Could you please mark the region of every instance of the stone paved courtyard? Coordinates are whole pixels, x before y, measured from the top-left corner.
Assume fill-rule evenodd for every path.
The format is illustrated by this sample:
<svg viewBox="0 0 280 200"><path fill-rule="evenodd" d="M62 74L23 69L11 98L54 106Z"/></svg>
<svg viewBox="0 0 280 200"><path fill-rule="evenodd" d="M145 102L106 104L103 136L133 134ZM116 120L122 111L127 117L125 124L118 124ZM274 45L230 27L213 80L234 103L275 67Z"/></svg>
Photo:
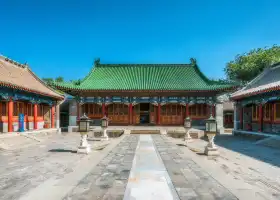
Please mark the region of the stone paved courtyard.
<svg viewBox="0 0 280 200"><path fill-rule="evenodd" d="M0 150L0 195L2 200L15 199L61 199L65 200L88 199L143 199L143 191L146 190L145 199L157 199L157 195L162 194L162 199L253 199L280 199L280 175L279 160L280 150L257 145L253 139L229 136L218 137L217 141L221 156L216 158L207 157L199 153L207 143L203 140L195 140L186 147L182 140L168 137L164 135L124 135L119 138L110 138L110 144L103 149L93 151L90 155L75 154L81 137L76 133L69 133L64 135L36 135L36 140L17 136L1 140L1 144L6 143L16 143L7 150ZM103 142L89 140L90 145L95 146ZM137 185L140 189L137 194Z"/></svg>

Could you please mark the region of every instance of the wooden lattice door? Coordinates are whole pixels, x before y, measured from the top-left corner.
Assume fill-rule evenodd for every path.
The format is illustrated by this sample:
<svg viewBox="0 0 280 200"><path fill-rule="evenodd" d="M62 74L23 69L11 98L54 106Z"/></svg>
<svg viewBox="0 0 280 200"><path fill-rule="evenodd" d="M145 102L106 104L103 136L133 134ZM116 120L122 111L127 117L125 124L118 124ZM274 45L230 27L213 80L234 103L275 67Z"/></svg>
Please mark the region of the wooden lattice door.
<svg viewBox="0 0 280 200"><path fill-rule="evenodd" d="M133 124L139 124L140 122L140 104L136 104L138 105L134 105L133 108Z"/></svg>

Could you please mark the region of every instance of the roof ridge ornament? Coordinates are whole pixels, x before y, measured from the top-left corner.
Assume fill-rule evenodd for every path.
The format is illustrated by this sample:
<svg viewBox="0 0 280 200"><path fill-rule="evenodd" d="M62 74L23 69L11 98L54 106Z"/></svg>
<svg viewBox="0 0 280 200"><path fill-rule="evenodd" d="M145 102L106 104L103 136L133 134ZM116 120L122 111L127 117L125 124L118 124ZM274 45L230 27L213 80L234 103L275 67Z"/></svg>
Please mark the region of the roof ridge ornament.
<svg viewBox="0 0 280 200"><path fill-rule="evenodd" d="M197 60L194 58L190 58L190 64L195 65L197 64Z"/></svg>
<svg viewBox="0 0 280 200"><path fill-rule="evenodd" d="M94 66L96 66L100 65L100 58L96 58L94 61Z"/></svg>
<svg viewBox="0 0 280 200"><path fill-rule="evenodd" d="M7 62L8 62L15 65L16 66L24 68L29 67L26 61L24 64L22 64L16 61L5 56L1 54L0 53L0 58L6 61Z"/></svg>

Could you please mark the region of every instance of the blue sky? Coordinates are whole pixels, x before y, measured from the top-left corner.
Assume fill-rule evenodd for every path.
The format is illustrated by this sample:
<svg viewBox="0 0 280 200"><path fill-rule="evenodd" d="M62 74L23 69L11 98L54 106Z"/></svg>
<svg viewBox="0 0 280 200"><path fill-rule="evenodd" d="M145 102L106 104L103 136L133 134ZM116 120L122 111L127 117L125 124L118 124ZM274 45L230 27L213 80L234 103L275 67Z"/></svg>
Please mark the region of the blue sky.
<svg viewBox="0 0 280 200"><path fill-rule="evenodd" d="M269 46L280 43L280 0L273 0L260 1L256 0L199 0L195 1L181 0L115 0L85 1L61 0L57 1L51 0L46 1L38 0L29 1L1 0L0 22L1 26L0 36L1 40L0 53L20 62L28 62L32 70L40 77L55 77L61 75L67 80L83 78L91 69L94 59L99 57L102 63L188 63L190 57L196 58L201 69L209 78L223 78L225 64L236 56L253 48Z"/></svg>

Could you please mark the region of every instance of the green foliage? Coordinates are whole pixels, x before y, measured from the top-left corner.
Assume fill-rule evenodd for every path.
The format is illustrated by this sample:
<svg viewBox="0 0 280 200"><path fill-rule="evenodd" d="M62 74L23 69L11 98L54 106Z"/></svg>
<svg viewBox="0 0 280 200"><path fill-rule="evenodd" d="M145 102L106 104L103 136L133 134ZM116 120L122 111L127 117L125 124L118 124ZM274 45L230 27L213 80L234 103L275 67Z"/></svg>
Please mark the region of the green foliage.
<svg viewBox="0 0 280 200"><path fill-rule="evenodd" d="M57 82L64 82L64 78L61 76L58 77L54 80Z"/></svg>
<svg viewBox="0 0 280 200"><path fill-rule="evenodd" d="M247 53L241 55L237 55L233 61L228 62L224 70L229 80L238 81L242 83L245 83L251 80L261 73L264 69L265 68L275 63L280 62L280 46L276 45L273 46L269 48L262 48L254 49Z"/></svg>
<svg viewBox="0 0 280 200"><path fill-rule="evenodd" d="M55 78L42 78L43 81L47 84L51 84L55 82L64 82L64 78L61 76L58 77L54 79Z"/></svg>
<svg viewBox="0 0 280 200"><path fill-rule="evenodd" d="M77 80L73 80L69 81L71 82L75 85L80 85L81 84L81 80L79 79Z"/></svg>
<svg viewBox="0 0 280 200"><path fill-rule="evenodd" d="M210 82L214 83L218 84L216 83L221 84L228 84L235 85L239 85L239 83L233 80L223 79L219 79L221 78L217 79L210 79L209 78Z"/></svg>
<svg viewBox="0 0 280 200"><path fill-rule="evenodd" d="M54 82L54 79L52 78L42 78L42 79L46 84L50 84Z"/></svg>

